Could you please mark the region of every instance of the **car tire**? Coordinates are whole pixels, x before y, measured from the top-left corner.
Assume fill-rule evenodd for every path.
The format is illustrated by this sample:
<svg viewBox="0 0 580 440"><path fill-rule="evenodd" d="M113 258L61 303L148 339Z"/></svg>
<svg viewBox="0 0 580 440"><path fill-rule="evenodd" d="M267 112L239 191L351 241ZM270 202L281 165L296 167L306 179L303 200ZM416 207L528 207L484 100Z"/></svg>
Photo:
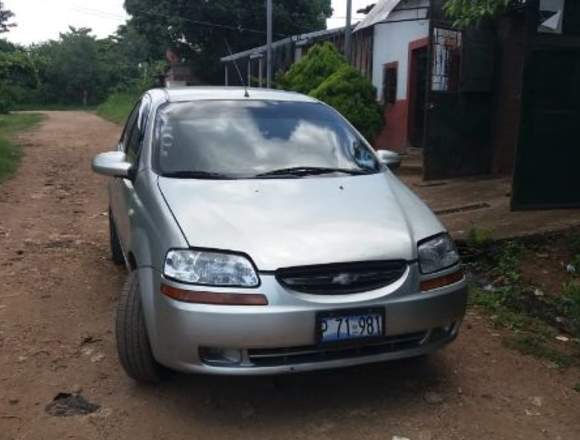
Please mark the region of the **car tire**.
<svg viewBox="0 0 580 440"><path fill-rule="evenodd" d="M145 323L138 278L136 272L130 272L122 291L117 310L116 319L116 335L117 349L120 362L127 375L138 382L151 384L160 382L164 375L164 368L154 359Z"/></svg>
<svg viewBox="0 0 580 440"><path fill-rule="evenodd" d="M125 264L125 262L122 250L114 222L112 218L112 214L109 209L109 224L110 240L111 258L115 265L121 265Z"/></svg>

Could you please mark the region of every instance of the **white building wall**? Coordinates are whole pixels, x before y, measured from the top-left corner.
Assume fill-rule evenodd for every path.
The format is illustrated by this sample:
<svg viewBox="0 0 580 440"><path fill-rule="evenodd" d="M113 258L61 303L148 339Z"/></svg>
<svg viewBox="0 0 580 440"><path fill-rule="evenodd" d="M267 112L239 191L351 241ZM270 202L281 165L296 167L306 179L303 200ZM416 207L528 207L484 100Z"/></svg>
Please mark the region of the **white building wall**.
<svg viewBox="0 0 580 440"><path fill-rule="evenodd" d="M375 25L374 30L373 61L373 68L372 81L377 90L377 97L382 97L383 71L384 64L398 61L398 69L397 100L407 99L408 66L409 62L409 42L429 37L429 19L415 20L418 15L422 17L426 16L426 10L413 11L405 10L418 4L424 4L428 6L429 1L415 1L403 2L397 7L402 9L393 11L386 22ZM411 21L396 21L398 20L413 20Z"/></svg>

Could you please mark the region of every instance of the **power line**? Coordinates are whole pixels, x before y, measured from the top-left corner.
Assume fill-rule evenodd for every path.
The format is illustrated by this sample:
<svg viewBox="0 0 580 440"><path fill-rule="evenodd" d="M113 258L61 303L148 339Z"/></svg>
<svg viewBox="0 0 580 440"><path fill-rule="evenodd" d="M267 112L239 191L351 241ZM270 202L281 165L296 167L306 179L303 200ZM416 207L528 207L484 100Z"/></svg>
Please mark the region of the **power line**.
<svg viewBox="0 0 580 440"><path fill-rule="evenodd" d="M111 14L107 14L94 12L87 10L83 10L79 8L69 8L74 12L80 13L85 15L99 18L104 19L112 20L120 22L124 22L128 19L125 17L118 16Z"/></svg>
<svg viewBox="0 0 580 440"><path fill-rule="evenodd" d="M177 19L201 26L234 31L242 33L246 32L251 33L266 35L266 31L243 27L244 26L234 26L211 22L208 21L194 20L184 17L180 17L161 14L156 12L155 13L148 11L140 11L140 13L157 16L169 19ZM97 16L101 18L113 18L127 20L127 17L123 17L117 14L112 13L96 9L76 6L72 10L90 15ZM282 38L286 37L289 35L280 33L275 35Z"/></svg>
<svg viewBox="0 0 580 440"><path fill-rule="evenodd" d="M147 15L152 15L162 17L168 19L180 19L196 25L239 32L244 34L244 32L265 35L268 33L264 30L248 28L241 26L233 26L207 21L195 20L179 16L172 16L156 12L146 11L140 11L140 13ZM125 21L129 19L129 17L120 15L112 12L76 5L70 9L88 15L104 18L116 19ZM284 38L289 36L288 34L274 33L276 37ZM335 20L342 19L346 19L346 17L330 17L329 19ZM309 32L313 30L309 28L310 29L303 29L304 32ZM361 19L365 17L354 17L354 19ZM295 14L293 15L305 16L305 14Z"/></svg>

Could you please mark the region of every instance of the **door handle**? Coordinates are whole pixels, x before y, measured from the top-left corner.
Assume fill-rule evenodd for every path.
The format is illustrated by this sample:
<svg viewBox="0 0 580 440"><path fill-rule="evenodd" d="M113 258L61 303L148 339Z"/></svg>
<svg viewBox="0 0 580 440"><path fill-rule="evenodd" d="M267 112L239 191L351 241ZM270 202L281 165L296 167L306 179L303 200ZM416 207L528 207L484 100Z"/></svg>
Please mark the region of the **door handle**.
<svg viewBox="0 0 580 440"><path fill-rule="evenodd" d="M434 103L429 103L427 104L425 109L429 111L432 110L433 110L437 107L436 106Z"/></svg>

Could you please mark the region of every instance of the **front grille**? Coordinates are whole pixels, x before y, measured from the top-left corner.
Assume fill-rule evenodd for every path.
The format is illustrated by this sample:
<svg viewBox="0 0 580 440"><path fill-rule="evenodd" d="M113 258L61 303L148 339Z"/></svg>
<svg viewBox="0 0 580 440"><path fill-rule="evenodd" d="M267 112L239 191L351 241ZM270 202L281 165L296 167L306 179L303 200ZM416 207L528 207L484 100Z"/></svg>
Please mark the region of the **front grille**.
<svg viewBox="0 0 580 440"><path fill-rule="evenodd" d="M248 357L251 364L256 367L276 366L336 360L368 356L401 351L419 347L427 337L428 332L418 332L403 335L387 337L380 340L359 345L343 347L327 347L311 346L288 348L264 349L252 349L248 350Z"/></svg>
<svg viewBox="0 0 580 440"><path fill-rule="evenodd" d="M324 295L336 295L363 292L380 288L389 285L401 278L405 272L408 263L401 260L394 261L377 261L320 265L278 269L275 274L278 281L284 286L292 290L311 294Z"/></svg>

